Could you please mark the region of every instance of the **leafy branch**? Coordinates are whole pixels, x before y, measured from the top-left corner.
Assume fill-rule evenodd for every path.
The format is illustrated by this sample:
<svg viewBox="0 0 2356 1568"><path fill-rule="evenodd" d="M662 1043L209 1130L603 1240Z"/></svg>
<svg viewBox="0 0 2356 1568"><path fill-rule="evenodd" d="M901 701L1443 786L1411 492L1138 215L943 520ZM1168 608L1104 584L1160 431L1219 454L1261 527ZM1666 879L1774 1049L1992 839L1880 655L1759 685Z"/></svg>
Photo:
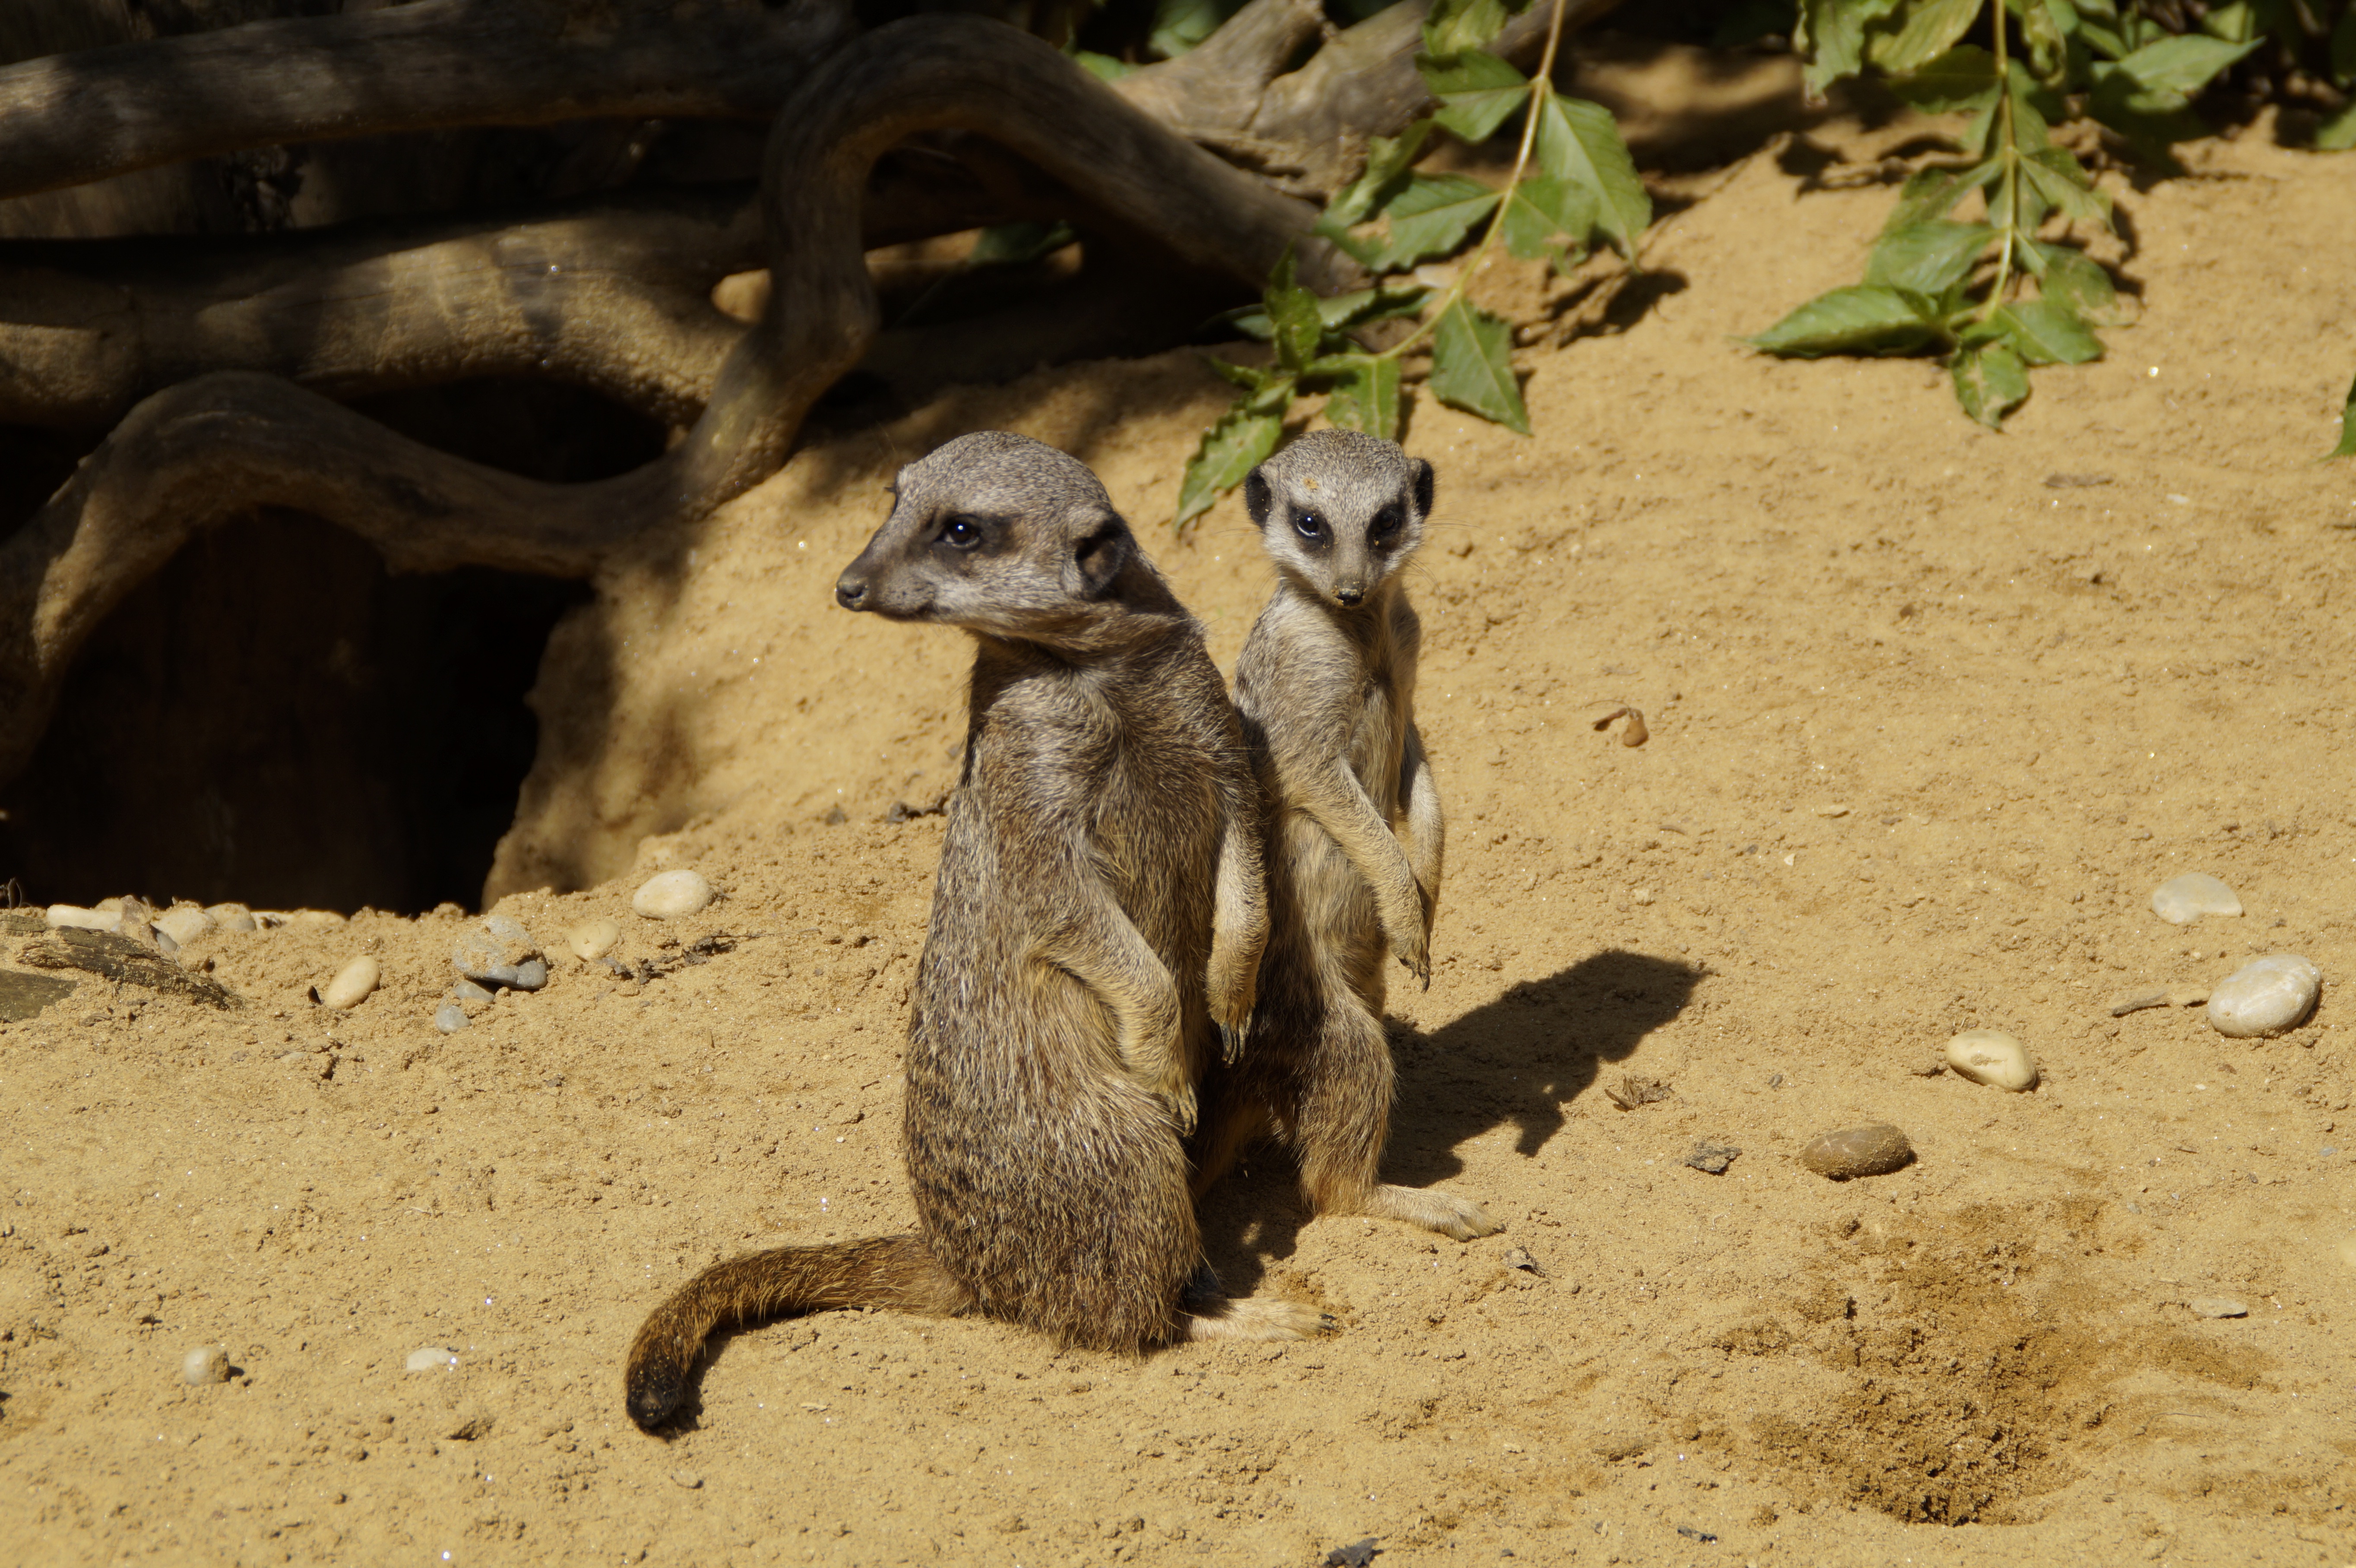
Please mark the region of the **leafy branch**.
<svg viewBox="0 0 2356 1568"><path fill-rule="evenodd" d="M2095 328L2121 325L2128 315L2107 272L2064 237L2110 231L2110 204L2074 154L2051 139L2052 127L2078 110L2115 133L2148 160L2173 169L2172 144L2207 133L2188 107L2192 95L2260 41L2171 33L2112 0L1997 0L1987 7L1989 48L1962 41L1983 14L1982 0L1801 0L1794 44L1810 56L1804 80L1811 93L1873 66L1900 98L1923 112L1968 113L1958 162L1922 169L1908 178L1860 282L1812 300L1748 342L1775 356L1935 354L1946 363L1959 404L1969 416L1993 429L2028 397L2030 367L2090 362L2104 352ZM1977 221L1957 221L1951 214L1973 197L1982 208Z"/></svg>
<svg viewBox="0 0 2356 1568"><path fill-rule="evenodd" d="M1332 198L1316 231L1359 261L1378 281L1376 287L1323 300L1298 283L1290 255L1272 274L1260 304L1226 318L1240 332L1271 344L1274 361L1263 368L1211 357L1207 363L1238 389L1235 402L1205 434L1182 482L1175 524L1183 529L1274 450L1299 398L1323 393L1327 422L1396 440L1406 411L1408 355L1429 349L1428 389L1440 402L1528 434L1527 413L1511 361L1511 325L1472 302L1468 288L1498 243L1520 260L1548 260L1562 272L1584 259L1597 235L1634 265L1636 241L1651 220L1651 203L1609 112L1598 105L1557 94L1550 81L1566 10L1555 0L1542 59L1533 78L1485 49L1508 20L1505 0L1438 0L1426 18L1418 67L1440 109L1392 138L1373 138L1365 173ZM1524 118L1515 159L1502 190L1458 175L1419 173L1414 166L1437 130L1478 145L1519 112ZM1483 223L1478 240L1442 289L1395 276L1459 251ZM1419 325L1384 348L1370 347L1363 334L1377 323L1409 317Z"/></svg>

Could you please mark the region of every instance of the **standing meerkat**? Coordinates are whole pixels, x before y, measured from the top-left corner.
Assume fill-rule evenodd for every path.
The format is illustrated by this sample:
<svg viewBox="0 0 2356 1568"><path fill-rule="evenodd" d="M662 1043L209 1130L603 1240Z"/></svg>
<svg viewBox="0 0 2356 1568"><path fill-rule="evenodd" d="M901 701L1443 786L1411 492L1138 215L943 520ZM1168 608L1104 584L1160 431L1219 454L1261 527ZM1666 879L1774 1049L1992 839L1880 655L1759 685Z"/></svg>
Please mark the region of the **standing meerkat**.
<svg viewBox="0 0 2356 1568"><path fill-rule="evenodd" d="M1401 576L1421 539L1433 497L1433 469L1391 443L1355 432L1325 431L1306 435L1258 466L1245 481L1246 505L1278 570L1278 586L1250 633L1236 671L1235 696L1264 794L1270 930L1251 1029L1239 1061L1224 1072L1198 1152L1198 1192L1270 1123L1299 1157L1306 1197L1317 1214L1357 1213L1405 1221L1466 1241L1499 1230L1478 1203L1433 1189L1383 1184L1378 1176L1395 1089L1395 1071L1384 1028L1386 949L1429 987L1429 937L1442 874L1442 809L1412 711L1421 629Z"/></svg>
<svg viewBox="0 0 2356 1568"><path fill-rule="evenodd" d="M1087 467L1042 443L1001 432L956 440L899 473L893 513L836 586L844 607L964 628L977 639L964 772L951 799L927 935L915 985L905 1069L905 1139L916 1233L753 1253L706 1269L655 1310L632 1343L625 1377L629 1414L650 1428L678 1407L706 1336L721 1323L833 1307L875 1306L937 1315L976 1313L1038 1328L1068 1344L1128 1352L1187 1338L1297 1339L1323 1326L1322 1314L1290 1303L1225 1300L1204 1262L1183 1145L1215 1033L1238 1042L1248 1022L1266 921L1252 778L1235 714L1196 623L1173 595Z"/></svg>

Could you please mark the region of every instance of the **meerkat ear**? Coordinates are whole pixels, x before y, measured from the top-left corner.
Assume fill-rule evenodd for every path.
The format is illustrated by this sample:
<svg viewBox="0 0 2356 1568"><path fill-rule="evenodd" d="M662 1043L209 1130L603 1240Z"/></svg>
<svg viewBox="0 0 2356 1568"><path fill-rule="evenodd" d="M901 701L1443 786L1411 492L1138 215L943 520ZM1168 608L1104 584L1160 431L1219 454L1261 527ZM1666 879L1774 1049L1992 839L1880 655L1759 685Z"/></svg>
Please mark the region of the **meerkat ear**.
<svg viewBox="0 0 2356 1568"><path fill-rule="evenodd" d="M1431 464L1426 460L1419 458L1411 460L1412 485L1419 515L1428 517L1431 509L1434 493L1435 475Z"/></svg>
<svg viewBox="0 0 2356 1568"><path fill-rule="evenodd" d="M1255 466L1247 476L1244 486L1244 497L1248 516L1256 527L1265 527L1272 501L1271 486L1258 467Z"/></svg>
<svg viewBox="0 0 2356 1568"><path fill-rule="evenodd" d="M1079 597L1093 600L1103 597L1126 566L1133 550L1133 539L1124 521L1112 516L1076 544L1069 574L1073 581L1066 586Z"/></svg>

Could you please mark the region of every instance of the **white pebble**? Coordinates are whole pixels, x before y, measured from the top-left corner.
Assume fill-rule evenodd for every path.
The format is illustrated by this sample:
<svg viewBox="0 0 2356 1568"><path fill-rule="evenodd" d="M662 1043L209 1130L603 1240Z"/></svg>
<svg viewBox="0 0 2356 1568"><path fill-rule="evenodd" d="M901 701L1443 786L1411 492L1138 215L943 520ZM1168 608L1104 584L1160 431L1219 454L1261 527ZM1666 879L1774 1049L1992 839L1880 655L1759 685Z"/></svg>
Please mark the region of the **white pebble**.
<svg viewBox="0 0 2356 1568"><path fill-rule="evenodd" d="M230 1374L230 1360L223 1348L216 1345L208 1345L190 1349L183 1357L180 1371L183 1381L191 1385L203 1385L225 1381Z"/></svg>
<svg viewBox="0 0 2356 1568"><path fill-rule="evenodd" d="M708 907L715 898L713 888L700 872L684 869L660 872L643 883L633 897L632 907L637 913L649 919L666 920L695 914Z"/></svg>
<svg viewBox="0 0 2356 1568"><path fill-rule="evenodd" d="M98 910L61 903L48 906L46 912L47 923L53 928L73 928L112 932L120 931L123 922L120 905L112 910Z"/></svg>
<svg viewBox="0 0 2356 1568"><path fill-rule="evenodd" d="M2218 1296L2192 1298L2185 1304L2195 1315L2206 1318L2225 1318L2246 1317L2249 1309L2245 1304L2234 1298Z"/></svg>
<svg viewBox="0 0 2356 1568"><path fill-rule="evenodd" d="M209 907L203 911L221 930L236 933L251 933L259 929L259 925L252 912L248 907L239 903L226 902Z"/></svg>
<svg viewBox="0 0 2356 1568"><path fill-rule="evenodd" d="M347 1010L356 1007L377 988L381 974L380 961L373 955L364 955L355 958L340 970L322 994L322 1000L331 1008Z"/></svg>
<svg viewBox="0 0 2356 1568"><path fill-rule="evenodd" d="M1992 1029L1973 1029L1955 1035L1945 1044L1944 1060L1956 1073L1973 1081L2013 1092L2027 1091L2038 1083L2039 1068L2022 1042L2009 1033Z"/></svg>
<svg viewBox="0 0 2356 1568"><path fill-rule="evenodd" d="M2234 891L2219 879L2207 873L2189 872L2168 880L2152 892L2150 901L2154 912L2169 923L2187 924L2204 915L2240 917L2245 911Z"/></svg>
<svg viewBox="0 0 2356 1568"><path fill-rule="evenodd" d="M567 933L566 939L569 949L584 962L594 962L603 957L614 948L620 939L621 930L617 923L608 918L599 918L576 926Z"/></svg>
<svg viewBox="0 0 2356 1568"><path fill-rule="evenodd" d="M434 1028L445 1034L454 1034L468 1028L470 1021L463 1008L456 1002L445 1002L437 1008L434 1018Z"/></svg>
<svg viewBox="0 0 2356 1568"><path fill-rule="evenodd" d="M2276 954L2255 959L2215 986L2210 995L2207 1011L2210 1022L2221 1033L2236 1039L2277 1034L2303 1021L2314 1008L2319 995L2321 975L2313 964L2297 955Z"/></svg>
<svg viewBox="0 0 2356 1568"><path fill-rule="evenodd" d="M181 904L155 918L153 924L157 931L168 936L177 944L184 945L216 929L219 923L207 911L192 904Z"/></svg>
<svg viewBox="0 0 2356 1568"><path fill-rule="evenodd" d="M404 1371L411 1373L454 1369L459 1364L456 1352L444 1347L426 1346L413 1350L405 1358Z"/></svg>

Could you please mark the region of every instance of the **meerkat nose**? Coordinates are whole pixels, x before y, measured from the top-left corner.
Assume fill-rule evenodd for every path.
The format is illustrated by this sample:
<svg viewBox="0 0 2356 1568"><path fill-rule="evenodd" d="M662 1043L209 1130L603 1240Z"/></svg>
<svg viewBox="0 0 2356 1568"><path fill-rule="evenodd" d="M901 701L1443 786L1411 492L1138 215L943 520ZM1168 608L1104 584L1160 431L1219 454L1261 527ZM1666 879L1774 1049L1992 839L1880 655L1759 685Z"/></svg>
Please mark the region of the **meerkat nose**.
<svg viewBox="0 0 2356 1568"><path fill-rule="evenodd" d="M1333 591L1335 598L1344 606L1354 606L1360 603L1364 596L1363 589L1356 584L1336 585Z"/></svg>
<svg viewBox="0 0 2356 1568"><path fill-rule="evenodd" d="M862 609L868 592L868 586L864 581L847 575L839 581L835 592L838 602L844 608L855 611Z"/></svg>

